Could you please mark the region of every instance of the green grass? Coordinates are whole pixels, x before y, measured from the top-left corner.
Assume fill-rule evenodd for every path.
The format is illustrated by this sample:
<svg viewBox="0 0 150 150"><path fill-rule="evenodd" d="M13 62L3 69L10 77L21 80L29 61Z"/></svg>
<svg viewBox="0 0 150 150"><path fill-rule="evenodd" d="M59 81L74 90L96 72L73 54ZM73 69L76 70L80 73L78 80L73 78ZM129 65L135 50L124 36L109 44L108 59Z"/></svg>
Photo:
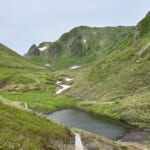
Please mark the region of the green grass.
<svg viewBox="0 0 150 150"><path fill-rule="evenodd" d="M26 102L30 108L35 110L47 112L54 111L54 110L63 108L67 107L71 107L73 103L73 101L72 99L61 95L59 96L54 94L41 91L33 91L21 93L15 92L0 91L0 95L12 101L16 101L23 102L23 105L25 101Z"/></svg>
<svg viewBox="0 0 150 150"><path fill-rule="evenodd" d="M147 25L147 21L149 24L149 13L146 18L141 21L137 26L137 28L133 27L115 27L93 28L83 26L75 28L61 36L59 40L53 43L45 43L50 45L50 49L40 53L40 57L36 56L34 61L42 64L52 62L52 69L61 69L60 73L59 71L53 72L43 67L36 66L15 53L3 45L0 45L0 81L1 95L9 100L27 102L30 108L38 110L42 110L50 111L74 105L74 101L68 97L55 95L56 86L55 82L60 79L63 80L65 76L76 78L72 81L73 85L72 88L67 91L66 94L80 100L86 100L85 102L95 101L95 104L87 105L81 103L80 107L84 107L96 113L124 120L131 123L140 125L143 124L149 124L150 118L149 119L150 113L149 108L150 96L148 93L150 89L150 72L149 68L150 64L150 48L149 43L150 37L148 33L149 28ZM80 69L70 72L62 69L71 65L77 65L81 65ZM140 34L135 35L135 31L143 33L141 37ZM144 49L142 54L138 53ZM48 87L49 91L45 92Z"/></svg>
<svg viewBox="0 0 150 150"><path fill-rule="evenodd" d="M20 56L16 53L12 51L12 50L1 44L0 45L0 88L10 91L27 91L32 90L43 89L47 86L49 86L51 90L53 88L54 90L54 86L52 84L53 82L51 76L51 71L43 67L33 64L29 61Z"/></svg>
<svg viewBox="0 0 150 150"><path fill-rule="evenodd" d="M35 114L21 110L5 105L1 103L0 104L0 149L10 150L10 149L14 150L19 149L24 149L22 150L28 149L37 150L52 149L50 150L60 149L64 146L68 144L71 136L71 134L69 130L49 120L43 119L45 118L37 117Z"/></svg>
<svg viewBox="0 0 150 150"><path fill-rule="evenodd" d="M123 50L114 51L113 53L104 58L98 63L93 66L91 66L86 70L82 73L80 75L75 82L75 84L71 90L70 89L69 94L79 99L91 101L93 100L97 102L96 107L95 105L90 107L90 110L97 113L109 116L116 118L120 118L130 122L141 124L141 122L146 122L144 123L149 124L150 120L149 115L150 117L149 105L150 99L150 95L144 93L148 93L150 88L150 74L149 76L150 71L149 69L150 63L149 58L150 54L148 51L143 57L137 56L137 48L130 47ZM105 106L100 104L104 102L119 102L115 106L105 105ZM125 105L126 102L130 103L130 99L133 103L134 107L130 105L126 106ZM115 113L113 113L113 109L115 109ZM75 90L79 88L81 90Z"/></svg>
<svg viewBox="0 0 150 150"><path fill-rule="evenodd" d="M90 105L88 101L79 102L78 107L83 108L95 114L100 115L107 116L116 119L122 120L129 123L133 125L144 126L150 126L150 115L149 105L150 93L148 92L143 92L142 94L140 93L133 96L130 96L123 99L119 101L119 100L114 101L110 102L99 102L95 101L93 105L92 102Z"/></svg>
<svg viewBox="0 0 150 150"><path fill-rule="evenodd" d="M50 91L53 91L55 87L54 83L54 79L53 79L51 71L50 71L46 69L40 69L32 68L34 69L28 68L24 68L4 67L0 67L0 87L6 90L11 91L16 91L23 92L33 90L45 90L47 86L48 88L49 86Z"/></svg>
<svg viewBox="0 0 150 150"><path fill-rule="evenodd" d="M5 46L1 44L0 45L0 67L7 67L22 68L22 67L25 68L41 68L39 69L43 68L39 66L39 67L38 66L33 64L29 61L28 61L16 53L12 50Z"/></svg>
<svg viewBox="0 0 150 150"><path fill-rule="evenodd" d="M28 106L33 109L44 111L50 111L55 110L61 108L67 107L72 105L73 100L64 96L61 96L55 95L55 91L56 87L55 83L57 79L51 71L43 67L39 67L33 64L32 64L8 48L2 45L0 45L0 56L3 56L0 62L0 89L1 89L0 93L3 97L13 101L16 101L27 102ZM4 60L9 62L9 64L4 64L8 66L1 65L3 64L1 63L5 61ZM15 66L20 63L20 67ZM14 60L14 63L12 63L12 60Z"/></svg>
<svg viewBox="0 0 150 150"><path fill-rule="evenodd" d="M139 35L142 37L146 35L147 34L149 34L150 28L150 12L148 12L146 16L145 15L144 19L142 19L139 23L137 27L139 31Z"/></svg>

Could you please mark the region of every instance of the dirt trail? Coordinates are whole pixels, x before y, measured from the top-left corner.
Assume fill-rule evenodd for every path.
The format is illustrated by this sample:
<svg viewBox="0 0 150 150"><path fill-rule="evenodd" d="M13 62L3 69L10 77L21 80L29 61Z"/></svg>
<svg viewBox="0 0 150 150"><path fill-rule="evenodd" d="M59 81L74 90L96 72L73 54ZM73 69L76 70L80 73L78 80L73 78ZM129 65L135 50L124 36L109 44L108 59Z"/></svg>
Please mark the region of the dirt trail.
<svg viewBox="0 0 150 150"><path fill-rule="evenodd" d="M150 41L149 43L145 45L146 46L142 48L138 53L139 56L142 56L145 52L146 50L147 52L149 45L150 47Z"/></svg>
<svg viewBox="0 0 150 150"><path fill-rule="evenodd" d="M22 102L16 101L11 101L6 99L1 96L0 97L0 102L6 105L7 105L17 108L21 109L25 109L25 108L22 104Z"/></svg>

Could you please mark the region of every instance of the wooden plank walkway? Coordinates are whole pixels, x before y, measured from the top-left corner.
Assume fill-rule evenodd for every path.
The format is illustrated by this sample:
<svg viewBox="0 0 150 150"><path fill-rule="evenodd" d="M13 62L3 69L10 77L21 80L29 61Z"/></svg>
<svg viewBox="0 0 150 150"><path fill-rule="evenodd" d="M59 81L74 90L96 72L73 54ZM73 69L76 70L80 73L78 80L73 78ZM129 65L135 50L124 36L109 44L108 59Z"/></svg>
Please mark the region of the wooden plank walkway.
<svg viewBox="0 0 150 150"><path fill-rule="evenodd" d="M79 134L77 133L75 133L75 150L85 150L81 141L81 138Z"/></svg>

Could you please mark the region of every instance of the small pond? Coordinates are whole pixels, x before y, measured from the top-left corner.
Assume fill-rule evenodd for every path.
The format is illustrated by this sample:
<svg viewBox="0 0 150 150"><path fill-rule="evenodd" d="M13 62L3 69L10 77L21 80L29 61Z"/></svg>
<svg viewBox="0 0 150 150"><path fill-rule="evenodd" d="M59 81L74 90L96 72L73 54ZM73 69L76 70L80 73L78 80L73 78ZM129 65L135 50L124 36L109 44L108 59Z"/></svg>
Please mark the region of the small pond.
<svg viewBox="0 0 150 150"><path fill-rule="evenodd" d="M89 113L84 112L79 110L73 109L63 109L65 110L61 110L48 114L48 117L58 121L62 123L67 126L72 127L79 128L93 133L99 135L107 137L111 139L117 139L122 136L127 132L129 131L129 128L124 124L114 120L111 120L107 118L102 117L98 117Z"/></svg>

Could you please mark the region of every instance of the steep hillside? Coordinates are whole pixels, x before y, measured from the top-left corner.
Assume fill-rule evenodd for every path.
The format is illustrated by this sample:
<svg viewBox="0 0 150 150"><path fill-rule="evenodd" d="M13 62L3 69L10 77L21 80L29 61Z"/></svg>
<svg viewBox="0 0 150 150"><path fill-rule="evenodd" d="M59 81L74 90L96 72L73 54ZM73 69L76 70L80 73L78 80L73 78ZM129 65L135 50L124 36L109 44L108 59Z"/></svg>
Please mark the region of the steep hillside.
<svg viewBox="0 0 150 150"><path fill-rule="evenodd" d="M43 88L48 81L50 76L51 72L46 69L47 68L41 67L32 63L28 60L25 59L21 56L16 53L12 50L1 44L0 45L0 90L3 89L10 91L14 90L15 91L25 91L30 90L39 89Z"/></svg>
<svg viewBox="0 0 150 150"><path fill-rule="evenodd" d="M142 37L146 35L146 34L150 34L150 12L148 12L145 18L140 21L137 26L137 29L139 33L139 36Z"/></svg>
<svg viewBox="0 0 150 150"><path fill-rule="evenodd" d="M51 121L41 117L37 117L35 114L21 110L5 105L0 102L0 149L7 150L20 150L18 149L27 150L31 149L34 150L54 150L58 149L63 150L67 150L73 149L73 145L70 144L70 140L72 136L70 131L68 129L61 126Z"/></svg>
<svg viewBox="0 0 150 150"><path fill-rule="evenodd" d="M24 58L19 55L12 50L5 46L6 45L0 44L0 67L12 67L21 68L25 67L32 68L36 68L37 66L24 59Z"/></svg>
<svg viewBox="0 0 150 150"><path fill-rule="evenodd" d="M1 95L11 100L26 102L30 108L40 111L51 111L55 110L59 108L71 106L72 104L72 99L64 96L61 96L55 95L56 86L55 83L56 78L50 70L44 67L41 67L32 63L28 60L25 60L24 58L17 54L12 50L3 45L0 45L0 95Z"/></svg>
<svg viewBox="0 0 150 150"><path fill-rule="evenodd" d="M88 100L81 103L82 106L88 108L94 112L101 114L106 115L112 116L116 118L120 118L127 121L139 124L145 122L150 123L150 105L149 107L150 99L150 92L149 94L150 88L150 37L148 33L150 32L149 27L145 27L150 19L148 14L142 21L138 23L134 36L131 40L131 44L125 47L118 48L113 50L113 52L102 58L94 65L89 68L84 70L77 79L72 89L69 94L79 99ZM79 88L81 90L75 90Z"/></svg>
<svg viewBox="0 0 150 150"><path fill-rule="evenodd" d="M91 61L98 59L103 56L109 53L115 49L126 46L130 43L130 39L132 38L134 30L134 27L123 27L121 26L115 27L93 28L85 26L80 26L82 27L77 27L73 29L67 33L63 34L57 41L52 43L50 42L46 42L42 43L38 46L33 45L25 56L27 58L32 60L37 63L46 64L50 64L56 67L64 67L69 66L75 64L80 64L91 63Z"/></svg>

